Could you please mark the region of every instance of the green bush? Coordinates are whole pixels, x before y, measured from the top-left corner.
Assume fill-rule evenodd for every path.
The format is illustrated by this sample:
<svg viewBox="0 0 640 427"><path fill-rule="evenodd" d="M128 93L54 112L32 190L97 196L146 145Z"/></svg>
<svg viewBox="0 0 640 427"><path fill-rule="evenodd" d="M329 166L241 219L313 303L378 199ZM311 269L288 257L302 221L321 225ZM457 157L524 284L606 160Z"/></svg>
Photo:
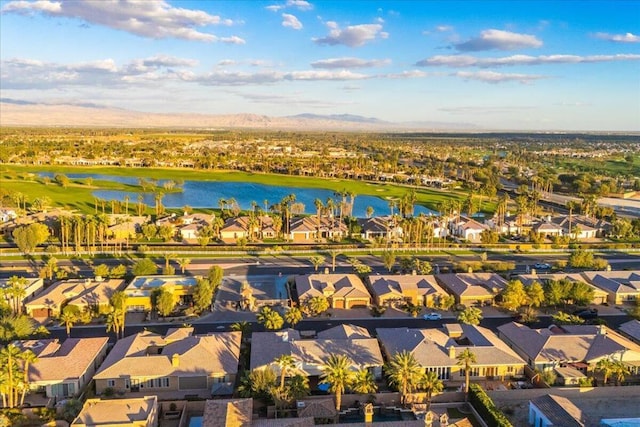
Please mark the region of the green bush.
<svg viewBox="0 0 640 427"><path fill-rule="evenodd" d="M497 408L490 397L486 393L480 385L471 383L469 390L469 400L483 420L490 426L501 427L513 427L512 425L505 415Z"/></svg>

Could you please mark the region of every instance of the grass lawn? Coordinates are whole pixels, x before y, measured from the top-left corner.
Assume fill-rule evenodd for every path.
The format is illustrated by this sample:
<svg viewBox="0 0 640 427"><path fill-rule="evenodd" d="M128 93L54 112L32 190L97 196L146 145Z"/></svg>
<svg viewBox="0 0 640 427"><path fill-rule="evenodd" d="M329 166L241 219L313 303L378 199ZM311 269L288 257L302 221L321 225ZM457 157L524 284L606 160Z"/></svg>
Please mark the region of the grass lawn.
<svg viewBox="0 0 640 427"><path fill-rule="evenodd" d="M94 180L91 187L84 185L81 180L65 189L54 183L47 185L35 176L28 174L36 174L40 172L48 172L68 174L79 173L88 173L161 179L207 181L248 182L279 186L327 189L337 191L347 191L359 195L369 195L387 199L400 198L409 191L409 187L386 183L372 183L350 180L239 172L235 171L201 171L180 169L148 168L92 167L27 166L1 165L0 170L0 183L5 190L18 191L28 195L31 201L37 197L48 196L56 206L65 206L88 212L94 207L94 198L90 193L97 188L137 192L142 191L139 186L126 185L108 181ZM448 199L463 200L468 196L460 192L441 191L416 187L417 203L437 211L439 203ZM492 204L486 203L485 207L490 208Z"/></svg>

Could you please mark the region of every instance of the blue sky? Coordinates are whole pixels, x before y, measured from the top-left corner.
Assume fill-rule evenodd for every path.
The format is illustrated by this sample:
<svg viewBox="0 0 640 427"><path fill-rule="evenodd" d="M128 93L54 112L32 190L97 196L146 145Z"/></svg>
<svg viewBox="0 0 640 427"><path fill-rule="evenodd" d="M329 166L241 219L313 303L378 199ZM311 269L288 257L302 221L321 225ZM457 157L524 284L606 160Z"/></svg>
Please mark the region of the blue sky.
<svg viewBox="0 0 640 427"><path fill-rule="evenodd" d="M482 129L640 131L640 1L509 1L315 1L293 0L269 1L54 0L0 0L0 96L6 99L45 103L91 104L150 112L224 114L249 113L282 116L304 113L327 114L354 114L396 122L466 123Z"/></svg>

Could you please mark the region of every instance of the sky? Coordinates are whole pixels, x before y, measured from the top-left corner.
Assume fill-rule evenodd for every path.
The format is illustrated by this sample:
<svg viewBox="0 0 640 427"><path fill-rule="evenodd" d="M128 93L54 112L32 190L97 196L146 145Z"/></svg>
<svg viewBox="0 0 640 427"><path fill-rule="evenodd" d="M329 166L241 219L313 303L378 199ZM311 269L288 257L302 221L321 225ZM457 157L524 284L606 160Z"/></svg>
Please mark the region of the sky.
<svg viewBox="0 0 640 427"><path fill-rule="evenodd" d="M90 105L163 113L235 114L246 113L280 116L303 114L354 114L397 123L420 122L469 125L478 129L525 130L640 131L640 1L396 1L256 1L94 0L0 0L0 98L14 102Z"/></svg>

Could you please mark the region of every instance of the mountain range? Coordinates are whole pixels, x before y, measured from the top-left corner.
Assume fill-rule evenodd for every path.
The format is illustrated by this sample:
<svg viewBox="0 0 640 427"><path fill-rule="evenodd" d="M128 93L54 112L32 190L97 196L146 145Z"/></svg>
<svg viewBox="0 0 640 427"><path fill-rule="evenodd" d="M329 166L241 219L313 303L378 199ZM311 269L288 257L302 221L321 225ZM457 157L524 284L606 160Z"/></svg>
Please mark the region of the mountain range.
<svg viewBox="0 0 640 427"><path fill-rule="evenodd" d="M0 98L0 126L89 127L112 127L135 128L154 127L177 128L249 129L363 131L379 132L388 131L469 131L479 129L476 125L467 123L423 122L390 122L375 118L349 114L337 114L323 115L304 113L291 116L270 116L246 113L221 115L188 113L150 113L102 106L92 103L68 104L62 103L50 104L4 98Z"/></svg>

